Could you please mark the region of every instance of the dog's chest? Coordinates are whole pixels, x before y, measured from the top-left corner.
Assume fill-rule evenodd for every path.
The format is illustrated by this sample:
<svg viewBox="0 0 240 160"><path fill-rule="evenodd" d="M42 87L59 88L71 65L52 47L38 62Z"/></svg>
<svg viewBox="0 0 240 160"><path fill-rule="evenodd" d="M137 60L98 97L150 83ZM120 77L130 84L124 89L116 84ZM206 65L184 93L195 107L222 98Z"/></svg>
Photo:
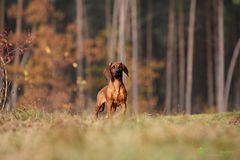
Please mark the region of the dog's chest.
<svg viewBox="0 0 240 160"><path fill-rule="evenodd" d="M114 103L120 103L126 101L127 96L127 92L123 84L121 85L116 85L109 90L111 99L112 99Z"/></svg>
<svg viewBox="0 0 240 160"><path fill-rule="evenodd" d="M125 87L121 87L121 88L114 91L113 96L113 100L116 102L120 102L125 101L126 97L126 91Z"/></svg>

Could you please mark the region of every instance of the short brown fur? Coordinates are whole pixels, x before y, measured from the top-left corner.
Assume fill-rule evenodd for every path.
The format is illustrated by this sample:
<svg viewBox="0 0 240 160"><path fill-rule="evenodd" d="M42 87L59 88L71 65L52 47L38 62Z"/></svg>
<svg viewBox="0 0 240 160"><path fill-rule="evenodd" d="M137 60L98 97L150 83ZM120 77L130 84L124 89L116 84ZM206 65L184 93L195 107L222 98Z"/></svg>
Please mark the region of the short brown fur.
<svg viewBox="0 0 240 160"><path fill-rule="evenodd" d="M127 96L127 92L124 84L122 79L123 73L121 72L124 72L128 77L128 70L126 66L123 63L119 62L115 62L113 63L109 63L109 64L104 71L105 76L109 79L110 79L108 85L103 88L98 92L97 96L97 100L96 104L95 113L96 119L98 116L99 112L103 112L106 105L107 113L107 118L111 118L113 113L115 112L117 107L121 106L121 114L124 115L126 114L127 105L126 104Z"/></svg>

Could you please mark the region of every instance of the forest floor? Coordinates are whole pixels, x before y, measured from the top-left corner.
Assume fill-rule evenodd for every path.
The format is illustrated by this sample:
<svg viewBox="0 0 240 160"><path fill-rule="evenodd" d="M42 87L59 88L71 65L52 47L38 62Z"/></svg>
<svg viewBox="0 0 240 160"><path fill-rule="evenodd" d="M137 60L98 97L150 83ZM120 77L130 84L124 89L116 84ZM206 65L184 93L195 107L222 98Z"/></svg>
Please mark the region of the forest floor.
<svg viewBox="0 0 240 160"><path fill-rule="evenodd" d="M140 160L145 159L157 160L161 159L166 160L184 160L207 159L211 160L226 159L239 159L240 155L240 113L204 114L188 116L187 115L167 116L154 116L142 115L120 119L104 120L106 119L95 120L89 115L79 116L61 112L49 113L32 109L28 110L19 110L13 112L0 114L0 159L11 160L17 159L20 160L49 160L47 159L62 160L96 159L98 160L127 159L131 160L138 159Z"/></svg>

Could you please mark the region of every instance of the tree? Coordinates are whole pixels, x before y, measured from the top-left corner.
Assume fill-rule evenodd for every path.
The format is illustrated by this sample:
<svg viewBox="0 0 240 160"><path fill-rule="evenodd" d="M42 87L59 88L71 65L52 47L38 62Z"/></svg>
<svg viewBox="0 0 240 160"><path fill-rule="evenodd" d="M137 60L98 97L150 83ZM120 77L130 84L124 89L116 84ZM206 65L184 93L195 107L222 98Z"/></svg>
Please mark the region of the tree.
<svg viewBox="0 0 240 160"><path fill-rule="evenodd" d="M167 62L166 74L166 88L165 105L167 114L169 114L171 112L172 100L172 76L173 68L172 70L173 61L172 63L174 48L174 37L175 23L175 19L174 4L175 6L174 0L170 0L169 3L169 7L168 24L168 29L167 46L167 57L166 64Z"/></svg>
<svg viewBox="0 0 240 160"><path fill-rule="evenodd" d="M224 62L224 18L223 11L224 13L223 6L223 0L217 0L216 6L217 8L217 40L217 45L218 49L216 53L216 93L216 102L217 108L219 112L223 112L227 110L227 109L224 102Z"/></svg>
<svg viewBox="0 0 240 160"><path fill-rule="evenodd" d="M196 0L191 0L190 4L189 19L188 37L188 41L187 56L187 72L186 89L186 97L185 95L186 101L186 113L191 114L191 110L192 106L191 102L192 98L192 89L193 65L193 61L194 43L194 36L195 22L196 4Z"/></svg>
<svg viewBox="0 0 240 160"><path fill-rule="evenodd" d="M138 7L137 9L138 3L137 5L137 0L131 0L132 3L131 4L132 29L132 83L132 104L133 110L136 114L138 111L138 37Z"/></svg>
<svg viewBox="0 0 240 160"><path fill-rule="evenodd" d="M213 67L212 60L213 62L212 49L212 38L211 21L211 2L207 0L205 1L206 19L206 36L207 56L207 76L208 96L208 105L212 107L214 104L214 100L213 83Z"/></svg>
<svg viewBox="0 0 240 160"><path fill-rule="evenodd" d="M179 62L179 100L180 112L183 112L185 108L184 107L185 88L185 42L184 25L184 13L183 6L184 2L185 1L181 0L179 2L179 12L178 17L179 15L178 30L178 38Z"/></svg>
<svg viewBox="0 0 240 160"><path fill-rule="evenodd" d="M4 7L5 9L4 4L4 0L0 0L0 34L4 29L4 24L5 18L4 13L5 15ZM5 106L5 103L1 103L2 106ZM2 82L0 85L0 88L2 88L3 84L2 86ZM4 66L4 64L3 62L1 66L5 67Z"/></svg>
<svg viewBox="0 0 240 160"><path fill-rule="evenodd" d="M125 43L126 39L125 37L125 33L126 27L125 29L126 24L126 20L128 5L128 0L122 0L118 3L120 3L120 8L119 25L119 38L118 53L119 57L118 58L121 62L125 63L126 59L125 50Z"/></svg>
<svg viewBox="0 0 240 160"><path fill-rule="evenodd" d="M76 18L77 28L77 33L76 50L76 55L78 62L77 71L77 75L76 82L78 86L77 97L80 101L81 102L80 106L81 108L84 104L83 86L81 86L81 82L82 82L84 77L83 76L84 72L83 59L83 39L83 1L81 0L76 0L76 8L77 14ZM77 111L79 111L78 108Z"/></svg>
<svg viewBox="0 0 240 160"><path fill-rule="evenodd" d="M239 39L234 50L233 54L229 67L227 74L226 82L224 97L224 107L227 108L229 95L230 91L231 84L234 70L234 68L236 64L240 50L240 37Z"/></svg>
<svg viewBox="0 0 240 160"><path fill-rule="evenodd" d="M106 33L107 41L107 45L108 59L112 58L111 57L110 52L110 48L111 40L110 42L111 34L111 17L112 19L111 15L112 11L111 13L111 0L105 0L105 21Z"/></svg>
<svg viewBox="0 0 240 160"><path fill-rule="evenodd" d="M0 0L0 31L4 29L4 12L5 14L4 10L5 6L4 8L4 0Z"/></svg>
<svg viewBox="0 0 240 160"><path fill-rule="evenodd" d="M149 78L151 82L152 80L152 75L150 75L151 63L153 59L152 60L153 55L152 57L153 48L152 50L153 45L152 42L153 44L152 33L152 0L148 0L148 4L147 8L148 6L147 13L147 20L146 33L147 33L146 37L147 41L146 42L147 52L146 63L149 70L147 74L146 73L147 78ZM150 84L148 91L148 99L151 99L153 96L153 84Z"/></svg>
<svg viewBox="0 0 240 160"><path fill-rule="evenodd" d="M115 60L115 55L116 49L115 51L117 44L117 37L118 25L119 9L119 2L120 2L119 0L115 0L114 3L113 13L112 20L111 31L111 35L109 39L108 40L108 45L109 43L108 50L108 61L111 62Z"/></svg>
<svg viewBox="0 0 240 160"><path fill-rule="evenodd" d="M234 87L235 85L234 89L235 87L235 99L234 104L235 108L234 106L235 110L240 111L240 78L239 73L236 79Z"/></svg>
<svg viewBox="0 0 240 160"><path fill-rule="evenodd" d="M171 112L176 113L177 111L178 113L180 109L179 106L179 98L178 94L179 92L178 88L179 84L178 77L179 79L178 68L178 61L177 56L178 58L177 51L177 36L175 36L173 37L172 54L172 86L172 106ZM173 22L175 26L177 24L176 21L176 6L174 6L174 18ZM177 28L178 27L174 26L173 35L176 35L177 33Z"/></svg>
<svg viewBox="0 0 240 160"><path fill-rule="evenodd" d="M18 0L17 9L16 26L16 38L18 42L20 39L22 27L22 22L23 6L23 0ZM17 73L16 73L13 80L14 81L13 83L12 90L11 103L12 107L16 107L18 95L18 82ZM20 59L17 52L16 56L17 55L14 60L14 66L16 67L18 66L20 62Z"/></svg>

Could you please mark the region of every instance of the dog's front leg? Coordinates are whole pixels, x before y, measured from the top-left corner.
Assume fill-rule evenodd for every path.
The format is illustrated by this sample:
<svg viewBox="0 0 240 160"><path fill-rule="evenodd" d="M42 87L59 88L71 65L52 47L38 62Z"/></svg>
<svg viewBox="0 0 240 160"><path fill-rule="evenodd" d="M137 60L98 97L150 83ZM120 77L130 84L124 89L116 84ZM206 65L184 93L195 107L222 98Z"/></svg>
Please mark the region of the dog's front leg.
<svg viewBox="0 0 240 160"><path fill-rule="evenodd" d="M116 105L112 105L111 112L112 115L116 110L117 105L116 107Z"/></svg>
<svg viewBox="0 0 240 160"><path fill-rule="evenodd" d="M105 118L111 118L112 114L111 112L112 110L112 103L113 102L109 101L106 103L107 113L107 117Z"/></svg>

